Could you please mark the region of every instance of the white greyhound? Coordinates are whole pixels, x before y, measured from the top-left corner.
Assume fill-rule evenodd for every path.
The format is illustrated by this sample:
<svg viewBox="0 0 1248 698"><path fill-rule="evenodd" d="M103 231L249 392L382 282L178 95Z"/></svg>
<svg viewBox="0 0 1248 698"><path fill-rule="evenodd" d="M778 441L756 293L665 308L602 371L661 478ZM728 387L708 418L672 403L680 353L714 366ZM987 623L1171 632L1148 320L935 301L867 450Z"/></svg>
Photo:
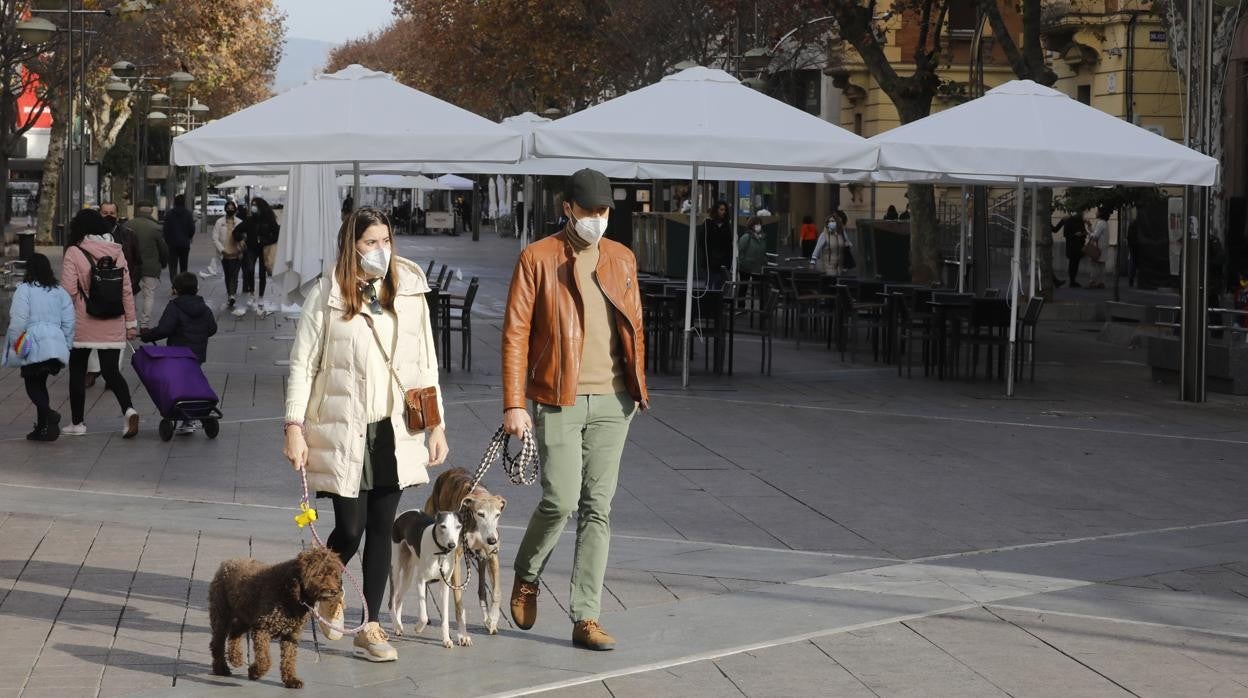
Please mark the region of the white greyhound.
<svg viewBox="0 0 1248 698"><path fill-rule="evenodd" d="M390 606L395 636L403 636L402 611L403 600L412 582L416 582L419 601L419 621L415 629L417 635L428 625L426 590L428 582L443 581L441 610L442 624L442 645L447 648L454 647L450 635L450 587L444 582L451 578L456 549L459 544L462 525L455 512L441 511L431 516L419 510L409 510L397 517L392 528L392 539L395 545L394 556L390 577ZM458 639L460 645L470 645L467 635L461 633Z"/></svg>

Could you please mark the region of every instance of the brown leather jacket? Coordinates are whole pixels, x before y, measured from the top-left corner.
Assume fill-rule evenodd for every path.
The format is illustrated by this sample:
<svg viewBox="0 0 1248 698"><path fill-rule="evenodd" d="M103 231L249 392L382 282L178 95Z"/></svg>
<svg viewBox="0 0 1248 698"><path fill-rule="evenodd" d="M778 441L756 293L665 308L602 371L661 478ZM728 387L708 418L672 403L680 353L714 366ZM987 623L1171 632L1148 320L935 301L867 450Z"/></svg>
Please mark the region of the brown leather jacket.
<svg viewBox="0 0 1248 698"><path fill-rule="evenodd" d="M573 269L573 249L565 231L532 244L521 253L512 278L503 330L502 361L504 409L526 407L526 398L546 405L571 406L575 404L583 341L584 323L581 313L582 304ZM644 373L645 361L641 300L636 277L636 261L631 249L605 238L599 241L600 258L595 271L600 284L615 311L625 368L625 379L632 398L648 408L648 397Z"/></svg>

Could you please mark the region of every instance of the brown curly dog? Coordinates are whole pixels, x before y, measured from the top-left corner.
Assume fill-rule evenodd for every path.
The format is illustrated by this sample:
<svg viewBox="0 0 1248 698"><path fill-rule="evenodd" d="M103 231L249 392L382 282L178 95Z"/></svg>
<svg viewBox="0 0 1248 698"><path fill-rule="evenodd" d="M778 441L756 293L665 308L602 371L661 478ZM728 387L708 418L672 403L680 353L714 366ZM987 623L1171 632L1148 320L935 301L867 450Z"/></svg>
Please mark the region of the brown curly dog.
<svg viewBox="0 0 1248 698"><path fill-rule="evenodd" d="M295 559L270 566L253 559L236 558L222 562L209 586L209 610L212 635L210 643L214 675L230 676L229 665L240 667L244 664L242 637L250 631L255 658L248 670L248 679L257 680L270 670L270 640L279 638L281 653L280 670L283 683L287 688L301 688L304 684L295 674L298 641L310 613L307 606L341 594L343 565L338 556L327 548L315 547L300 553ZM227 637L229 642L228 655L225 649Z"/></svg>

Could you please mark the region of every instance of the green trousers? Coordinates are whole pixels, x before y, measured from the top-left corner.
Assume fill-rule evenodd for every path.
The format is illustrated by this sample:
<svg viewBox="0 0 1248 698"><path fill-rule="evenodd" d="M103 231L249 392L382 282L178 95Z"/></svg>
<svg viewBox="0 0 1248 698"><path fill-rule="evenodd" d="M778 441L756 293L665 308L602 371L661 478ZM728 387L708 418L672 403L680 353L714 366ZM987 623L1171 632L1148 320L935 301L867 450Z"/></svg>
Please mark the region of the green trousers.
<svg viewBox="0 0 1248 698"><path fill-rule="evenodd" d="M574 406L560 407L537 404L534 410L534 431L541 459L543 496L532 516L518 550L513 570L521 581L535 582L539 579L569 516L577 513L576 540L570 592L570 611L573 622L598 618L601 610L601 595L609 549L611 504L617 485L620 462L630 423L636 410L634 400L627 394L579 395Z"/></svg>

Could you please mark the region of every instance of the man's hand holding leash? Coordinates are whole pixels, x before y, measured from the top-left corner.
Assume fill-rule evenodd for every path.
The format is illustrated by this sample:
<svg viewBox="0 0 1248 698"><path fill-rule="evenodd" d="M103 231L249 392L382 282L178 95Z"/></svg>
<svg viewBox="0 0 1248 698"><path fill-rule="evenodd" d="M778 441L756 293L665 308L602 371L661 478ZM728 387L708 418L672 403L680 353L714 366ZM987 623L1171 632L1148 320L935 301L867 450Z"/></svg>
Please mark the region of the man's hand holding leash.
<svg viewBox="0 0 1248 698"><path fill-rule="evenodd" d="M533 428L533 424L531 416L526 408L518 408L514 407L506 410L504 414L503 428L510 435L518 438L523 437L525 432L532 432Z"/></svg>

